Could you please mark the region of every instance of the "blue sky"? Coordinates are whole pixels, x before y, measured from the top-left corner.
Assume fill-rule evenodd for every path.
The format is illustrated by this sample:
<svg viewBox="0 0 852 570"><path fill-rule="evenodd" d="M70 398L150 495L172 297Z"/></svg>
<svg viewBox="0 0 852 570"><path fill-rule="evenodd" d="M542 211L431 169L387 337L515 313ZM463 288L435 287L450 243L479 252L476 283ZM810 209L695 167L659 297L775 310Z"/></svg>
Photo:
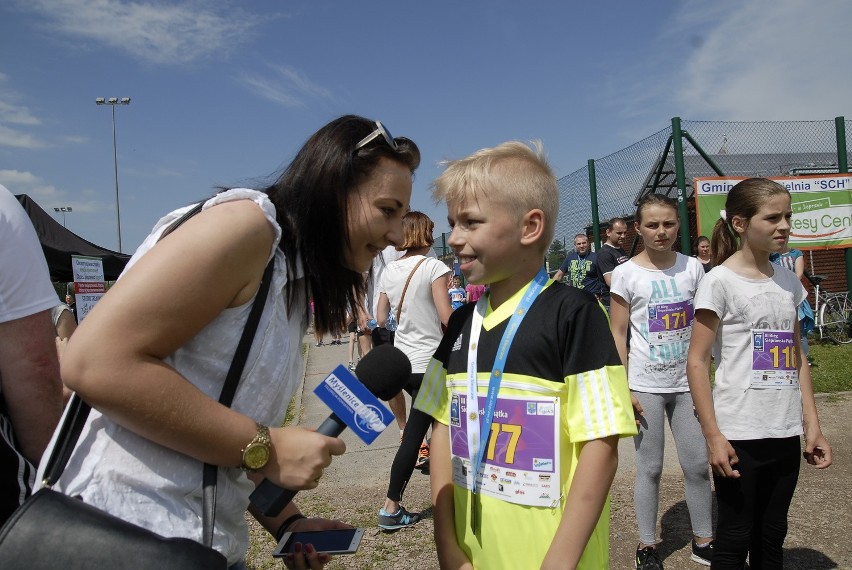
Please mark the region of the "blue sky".
<svg viewBox="0 0 852 570"><path fill-rule="evenodd" d="M111 111L95 104L95 97L132 97L130 106L116 108L122 249L132 253L162 213L210 194L215 187L265 182L285 165L310 134L334 117L351 112L383 121L395 135L411 137L420 147L424 159L415 179L412 207L432 215L438 232L447 230L445 209L432 203L428 183L441 172L439 162L511 139L542 139L558 178L585 166L587 159L603 157L668 126L673 115L692 120L817 120L852 115L849 30L851 1L752 0L612 2L400 1L328 2L314 1L4 0L0 6L0 182L16 194L27 193L51 214L55 206L72 206L66 226L93 243L117 249Z"/></svg>

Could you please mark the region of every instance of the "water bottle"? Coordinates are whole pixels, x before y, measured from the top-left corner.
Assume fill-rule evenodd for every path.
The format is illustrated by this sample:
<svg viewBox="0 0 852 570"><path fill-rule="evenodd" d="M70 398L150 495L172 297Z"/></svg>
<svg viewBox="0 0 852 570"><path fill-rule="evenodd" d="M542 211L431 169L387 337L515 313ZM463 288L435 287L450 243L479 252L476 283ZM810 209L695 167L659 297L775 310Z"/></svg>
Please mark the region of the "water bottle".
<svg viewBox="0 0 852 570"><path fill-rule="evenodd" d="M374 330L377 326L377 322L375 318L371 319L367 322L367 328L370 330Z"/></svg>

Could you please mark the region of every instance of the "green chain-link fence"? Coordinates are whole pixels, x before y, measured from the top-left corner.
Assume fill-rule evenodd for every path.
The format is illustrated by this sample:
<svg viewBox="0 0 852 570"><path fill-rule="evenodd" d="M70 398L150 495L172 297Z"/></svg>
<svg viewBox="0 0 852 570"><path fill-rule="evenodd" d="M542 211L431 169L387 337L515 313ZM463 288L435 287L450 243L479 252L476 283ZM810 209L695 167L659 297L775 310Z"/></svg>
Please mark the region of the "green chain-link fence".
<svg viewBox="0 0 852 570"><path fill-rule="evenodd" d="M672 119L672 125L619 151L599 159L589 160L586 166L558 180L560 196L560 212L554 237L570 249L575 233L590 233L599 248L603 226L613 217L632 218L636 205L641 197L650 192L662 193L677 199L681 196L680 187L684 188L681 215L688 217L688 223L682 224L680 249L689 253L691 241L696 237L695 208L692 184L694 178L712 176L788 176L847 172L852 146L852 122L840 117L834 120L775 122L682 121L678 118ZM852 279L852 249L815 252L810 255L811 271L832 274L827 283L834 290L846 290ZM446 233L436 237L435 248L437 255L451 266L453 257ZM683 181L678 184L679 164Z"/></svg>
<svg viewBox="0 0 852 570"><path fill-rule="evenodd" d="M647 193L656 192L679 198L683 187L681 216L688 216L689 223L682 223L681 250L689 251L692 238L696 237L692 180L697 177L716 176L788 176L848 172L852 132L852 122L841 118L835 120L783 122L721 122L672 120L672 125L617 152L597 160L590 160L586 166L560 179L560 213L556 226L556 239L570 244L576 233L590 232L598 246L600 241L600 229L612 216L631 217L640 198ZM846 249L844 254L835 250L811 255L826 269L846 266L845 274L832 279L835 289L847 289L852 277L852 249ZM678 183L679 170L684 181Z"/></svg>

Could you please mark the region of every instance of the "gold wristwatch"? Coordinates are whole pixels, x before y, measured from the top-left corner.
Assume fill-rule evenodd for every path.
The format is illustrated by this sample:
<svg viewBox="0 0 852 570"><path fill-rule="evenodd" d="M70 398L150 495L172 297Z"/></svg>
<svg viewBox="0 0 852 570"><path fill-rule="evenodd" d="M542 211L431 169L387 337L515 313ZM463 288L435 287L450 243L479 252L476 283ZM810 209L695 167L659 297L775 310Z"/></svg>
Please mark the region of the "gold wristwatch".
<svg viewBox="0 0 852 570"><path fill-rule="evenodd" d="M254 438L241 450L242 454L242 458L241 469L248 471L255 472L263 468L269 460L271 453L271 441L268 427L256 423L256 433Z"/></svg>

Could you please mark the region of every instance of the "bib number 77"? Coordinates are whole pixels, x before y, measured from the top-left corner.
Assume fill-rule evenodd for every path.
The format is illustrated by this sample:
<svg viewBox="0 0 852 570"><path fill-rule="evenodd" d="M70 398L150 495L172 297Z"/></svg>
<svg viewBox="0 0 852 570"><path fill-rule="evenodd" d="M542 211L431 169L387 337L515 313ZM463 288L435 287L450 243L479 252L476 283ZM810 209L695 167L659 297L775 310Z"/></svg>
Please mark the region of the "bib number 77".
<svg viewBox="0 0 852 570"><path fill-rule="evenodd" d="M505 463L508 465L514 464L515 454L522 430L522 426L515 424L508 424L492 423L486 455L487 460L494 460L497 440L500 433L508 433L510 436L509 443L506 450Z"/></svg>

